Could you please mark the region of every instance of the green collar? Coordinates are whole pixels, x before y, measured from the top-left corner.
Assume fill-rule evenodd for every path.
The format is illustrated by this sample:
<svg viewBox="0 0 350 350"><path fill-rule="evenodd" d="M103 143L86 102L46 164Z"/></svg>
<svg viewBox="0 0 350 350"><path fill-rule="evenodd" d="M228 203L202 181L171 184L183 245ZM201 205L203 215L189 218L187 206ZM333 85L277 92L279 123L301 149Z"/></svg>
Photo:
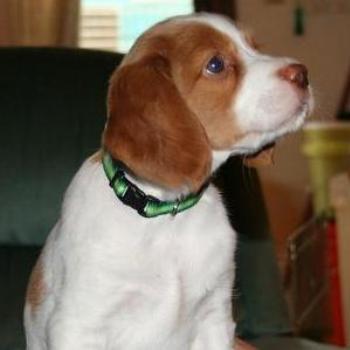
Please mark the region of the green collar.
<svg viewBox="0 0 350 350"><path fill-rule="evenodd" d="M122 163L113 159L109 153L105 152L102 159L104 170L112 188L119 200L120 200L126 205L134 209L143 217L150 218L161 215L170 214L175 215L192 207L197 204L208 184L205 184L197 194L190 194L183 198L175 201L162 201L141 191L138 187L129 181L125 176L124 167Z"/></svg>

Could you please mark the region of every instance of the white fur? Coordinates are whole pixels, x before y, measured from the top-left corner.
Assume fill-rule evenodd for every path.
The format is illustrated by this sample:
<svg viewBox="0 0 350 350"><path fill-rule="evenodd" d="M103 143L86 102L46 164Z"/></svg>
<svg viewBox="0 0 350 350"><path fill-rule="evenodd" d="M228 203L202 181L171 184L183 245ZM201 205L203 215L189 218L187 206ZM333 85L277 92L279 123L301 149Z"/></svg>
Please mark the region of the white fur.
<svg viewBox="0 0 350 350"><path fill-rule="evenodd" d="M107 349L139 350L144 349L229 349L233 334L234 326L231 320L231 292L233 280L233 254L235 239L217 191L212 187L207 190L199 203L193 208L175 217L169 215L147 220L118 201L110 187L101 165L87 160L74 178L65 195L61 217L47 241L42 257L45 268L45 283L48 289L43 303L33 317L28 304L25 314L25 320L28 338L28 350L48 349L52 350ZM208 346L207 337L211 339L212 345Z"/></svg>
<svg viewBox="0 0 350 350"><path fill-rule="evenodd" d="M118 200L109 185L100 162L87 160L75 176L66 193L60 218L50 234L42 254L42 261L44 269L44 300L35 311L28 302L25 308L25 324L28 350L228 350L232 348L235 328L231 313L231 295L234 278L234 253L236 240L227 218L220 196L214 187L210 186L196 206L176 216L166 215L151 219L144 218ZM289 84L278 79L274 73L281 66L291 61L287 59L276 59L259 54L247 44L237 29L229 22L218 16L203 15L175 19L201 21L216 28L235 41L248 72L231 108L246 136L229 150L213 152L213 171L233 153L250 153L275 138L300 126L310 106L310 100L301 103ZM180 193L170 193L144 182L137 182L145 192L161 198L177 197Z"/></svg>
<svg viewBox="0 0 350 350"><path fill-rule="evenodd" d="M232 104L233 117L237 125L245 136L233 146L229 154L242 154L253 153L266 144L285 134L296 130L301 126L305 118L313 108L313 98L310 86L306 94L301 94L289 83L281 79L277 73L281 68L297 61L289 58L274 57L262 54L252 48L246 41L243 35L229 20L218 15L201 14L194 19L207 24L231 38L234 42L244 66L244 77Z"/></svg>

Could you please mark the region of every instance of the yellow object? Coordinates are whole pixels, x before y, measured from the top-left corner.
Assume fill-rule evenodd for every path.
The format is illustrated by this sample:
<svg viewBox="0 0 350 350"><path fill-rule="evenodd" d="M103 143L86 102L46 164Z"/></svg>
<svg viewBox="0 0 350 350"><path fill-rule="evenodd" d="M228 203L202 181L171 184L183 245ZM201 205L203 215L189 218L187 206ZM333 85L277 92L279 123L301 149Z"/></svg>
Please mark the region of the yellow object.
<svg viewBox="0 0 350 350"><path fill-rule="evenodd" d="M350 122L310 122L304 128L304 140L302 148L304 155L308 158L310 171L311 185L313 196L313 201L315 213L319 215L333 216L333 212L329 198L329 181L332 176L343 171L350 170Z"/></svg>

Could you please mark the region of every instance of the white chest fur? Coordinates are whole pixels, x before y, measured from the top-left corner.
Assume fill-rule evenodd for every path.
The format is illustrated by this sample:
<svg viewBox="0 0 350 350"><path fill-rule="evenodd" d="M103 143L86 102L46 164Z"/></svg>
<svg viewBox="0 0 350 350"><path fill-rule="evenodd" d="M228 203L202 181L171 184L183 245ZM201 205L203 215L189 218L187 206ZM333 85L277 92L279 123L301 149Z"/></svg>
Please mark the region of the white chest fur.
<svg viewBox="0 0 350 350"><path fill-rule="evenodd" d="M196 206L174 217L168 215L150 219L144 218L118 200L110 187L100 164L87 161L76 175L66 193L61 218L50 235L43 253L43 257L47 295L38 311L41 315L42 324L49 334L41 334L42 339L47 337L60 344L51 349L87 349L91 344L91 349L121 349L125 350L148 349L196 349L206 343L199 334L208 332L205 319L213 317L215 325L231 323L231 293L234 273L233 255L235 243L234 233L229 225L220 197L215 188L210 186ZM227 349L221 345L207 349ZM229 329L227 338L233 336Z"/></svg>

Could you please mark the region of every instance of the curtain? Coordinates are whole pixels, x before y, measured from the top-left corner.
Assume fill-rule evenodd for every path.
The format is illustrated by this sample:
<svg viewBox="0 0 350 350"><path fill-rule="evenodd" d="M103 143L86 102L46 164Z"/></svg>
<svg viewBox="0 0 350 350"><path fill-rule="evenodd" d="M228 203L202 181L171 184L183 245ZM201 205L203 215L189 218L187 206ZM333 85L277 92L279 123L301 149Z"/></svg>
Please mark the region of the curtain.
<svg viewBox="0 0 350 350"><path fill-rule="evenodd" d="M79 9L80 0L0 0L0 45L31 46L76 46L78 35Z"/></svg>
<svg viewBox="0 0 350 350"><path fill-rule="evenodd" d="M234 19L236 14L235 11L235 0L194 0L194 4L196 12L201 12L201 11L218 13L226 15Z"/></svg>

